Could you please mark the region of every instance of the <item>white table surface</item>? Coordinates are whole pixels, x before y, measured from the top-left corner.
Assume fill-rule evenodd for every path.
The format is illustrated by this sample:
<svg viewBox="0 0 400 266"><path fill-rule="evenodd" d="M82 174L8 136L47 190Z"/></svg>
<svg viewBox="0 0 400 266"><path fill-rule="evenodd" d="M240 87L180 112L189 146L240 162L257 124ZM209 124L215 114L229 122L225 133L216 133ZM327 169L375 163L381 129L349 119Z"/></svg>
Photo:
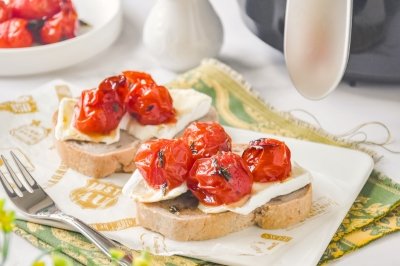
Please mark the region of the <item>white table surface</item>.
<svg viewBox="0 0 400 266"><path fill-rule="evenodd" d="M238 71L251 83L260 96L273 106L282 111L301 108L315 115L326 130L333 134L341 134L362 123L372 121L380 121L388 126L392 135L391 149L400 150L400 85L362 84L352 87L343 83L328 97L320 101L312 101L302 98L295 90L289 80L282 55L259 40L248 31L241 20L236 2L232 0L211 0L223 23L225 38L219 59ZM60 78L84 88L89 88L94 86L105 77L127 69L136 69L151 72L159 81L168 81L177 74L158 67L156 60L147 53L141 42L141 33L144 21L154 1L123 0L124 12L124 27L121 35L115 44L97 57L73 67L52 73L23 77L0 78L0 101L9 100L20 94L26 93L40 85L56 78ZM376 241L360 250L348 255L334 263L334 265L400 265L400 257L398 253L400 245L400 233L395 233ZM9 265L30 265L33 259L41 252L14 234L12 241ZM370 146L384 157L375 167L400 183L400 155L388 153L383 148ZM384 139L385 133L381 128L374 126L369 126L365 130L371 140L380 141ZM301 113L297 113L300 118L311 121L310 118Z"/></svg>

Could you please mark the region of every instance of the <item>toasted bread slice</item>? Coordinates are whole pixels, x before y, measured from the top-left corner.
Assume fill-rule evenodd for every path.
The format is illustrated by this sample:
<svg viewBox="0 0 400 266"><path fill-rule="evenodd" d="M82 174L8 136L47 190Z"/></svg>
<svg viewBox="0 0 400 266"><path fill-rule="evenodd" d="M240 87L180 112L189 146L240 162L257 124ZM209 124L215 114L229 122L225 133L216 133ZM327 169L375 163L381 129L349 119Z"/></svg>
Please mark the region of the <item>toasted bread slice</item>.
<svg viewBox="0 0 400 266"><path fill-rule="evenodd" d="M278 196L262 206L256 209L248 215L242 215L230 211L212 214L203 213L200 209L197 208L199 202L189 191L174 199L152 203L146 203L136 202L137 220L139 225L152 231L160 233L168 238L179 241L192 241L212 239L224 236L231 233L236 232L253 225L256 225L264 229L280 229L289 227L306 219L311 209L312 203L312 185L310 184L287 195ZM231 150L240 156L248 144L234 143Z"/></svg>
<svg viewBox="0 0 400 266"><path fill-rule="evenodd" d="M134 157L141 142L137 139L126 132L127 131L121 130L120 139L117 143L109 144L95 143L71 140L63 141L55 140L55 146L62 161L70 168L87 176L90 176L96 178L102 178L116 172L131 172L135 170Z"/></svg>
<svg viewBox="0 0 400 266"><path fill-rule="evenodd" d="M312 186L310 184L287 195L277 197L247 215L243 215L228 211L226 212L211 214L204 213L197 208L198 203L197 199L188 192L174 199L153 203L136 203L137 209L137 221L140 226L159 233L170 239L181 241L192 241L212 239L224 236L231 233L239 231L254 224L259 226L264 229L273 229L286 228L302 221L307 217L311 209L312 197Z"/></svg>
<svg viewBox="0 0 400 266"><path fill-rule="evenodd" d="M188 192L174 199L152 203L143 203L137 202L137 213L136 218L139 225L153 231L158 232L168 238L181 241L202 240L216 238L245 228L253 224L253 215L238 215L232 212L225 212L217 214L208 214L204 213L197 208L198 202L196 198L189 192Z"/></svg>
<svg viewBox="0 0 400 266"><path fill-rule="evenodd" d="M312 204L312 185L310 184L289 194L277 197L260 207L254 211L254 220L255 224L264 229L283 229L298 223L306 219L311 210Z"/></svg>
<svg viewBox="0 0 400 266"><path fill-rule="evenodd" d="M121 130L120 139L118 142L111 144L93 143L89 142L72 140L62 141L55 139L55 146L62 161L70 168L85 175L97 178L102 178L110 175L116 172L133 172L136 168L134 162L134 158L141 141L128 133L124 130ZM212 107L206 116L200 119L202 121L217 121L217 114L215 108ZM55 113L53 117L53 124L56 125L57 121L57 113Z"/></svg>

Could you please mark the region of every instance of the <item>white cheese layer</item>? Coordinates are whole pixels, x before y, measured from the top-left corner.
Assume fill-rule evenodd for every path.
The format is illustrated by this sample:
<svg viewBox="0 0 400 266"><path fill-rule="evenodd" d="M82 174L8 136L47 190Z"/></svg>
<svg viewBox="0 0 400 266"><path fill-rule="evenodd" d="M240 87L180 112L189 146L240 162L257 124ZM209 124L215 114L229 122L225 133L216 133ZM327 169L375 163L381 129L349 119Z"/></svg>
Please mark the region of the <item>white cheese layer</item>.
<svg viewBox="0 0 400 266"><path fill-rule="evenodd" d="M239 206L234 206L238 204L229 205L211 206L207 206L203 204L199 204L198 208L205 213L219 213L223 212L230 211L240 214L245 215L249 214L257 208L267 203L272 199L279 196L289 194L305 186L311 182L311 177L310 173L303 168L297 165L293 165L292 170L291 176L287 179L282 182L258 183L253 184L251 196L243 205Z"/></svg>
<svg viewBox="0 0 400 266"><path fill-rule="evenodd" d="M186 182L179 186L173 189L168 191L164 194L163 189L155 189L149 186L139 171L140 170L135 170L128 182L127 182L123 188L122 193L132 199L136 200L140 202L156 202L175 198L184 193L188 190Z"/></svg>
<svg viewBox="0 0 400 266"><path fill-rule="evenodd" d="M60 101L58 112L57 123L55 127L55 138L58 140L77 140L95 142L100 143L111 144L118 141L120 137L120 131L119 127L110 132L110 134L104 135L100 134L90 135L83 133L74 127L73 119L74 109L75 105L78 103L78 99L72 98L64 98Z"/></svg>
<svg viewBox="0 0 400 266"><path fill-rule="evenodd" d="M124 116L120 124L121 128L126 130L135 137L141 140L147 140L153 138L165 138L169 139L173 137L182 130L190 123L206 115L209 111L211 107L212 99L207 95L199 92L193 89L171 89L169 91L172 98L174 107L176 111L176 123L166 123L158 125L142 125L134 119L128 114Z"/></svg>
<svg viewBox="0 0 400 266"><path fill-rule="evenodd" d="M125 129L132 135L141 140L147 140L153 138L172 138L190 123L206 115L209 111L211 107L212 99L207 95L199 92L193 89L172 89L170 92L176 112L176 123L166 123L158 125L142 125L128 114L125 115L117 128L106 135L97 134L89 135L81 132L73 126L73 120L74 106L77 104L78 100L74 98L66 98L62 99L59 106L57 123L55 129L55 136L57 140L77 140L94 142L99 143L111 144L119 141L120 135L120 129Z"/></svg>

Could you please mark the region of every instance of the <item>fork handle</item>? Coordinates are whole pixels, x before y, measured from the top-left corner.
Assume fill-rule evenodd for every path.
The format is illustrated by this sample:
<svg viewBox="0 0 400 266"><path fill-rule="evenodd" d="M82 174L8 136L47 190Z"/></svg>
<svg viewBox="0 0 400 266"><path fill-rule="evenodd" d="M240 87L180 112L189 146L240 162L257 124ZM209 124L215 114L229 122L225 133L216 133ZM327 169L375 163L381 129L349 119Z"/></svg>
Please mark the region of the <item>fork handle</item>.
<svg viewBox="0 0 400 266"><path fill-rule="evenodd" d="M118 249L119 247L113 242L102 234L95 230L91 227L79 219L64 213L60 212L59 213L51 214L49 218L51 218L69 224L81 233L100 249L106 255L111 258L109 251L112 248ZM117 263L123 266L131 266L133 261L132 256L128 254Z"/></svg>

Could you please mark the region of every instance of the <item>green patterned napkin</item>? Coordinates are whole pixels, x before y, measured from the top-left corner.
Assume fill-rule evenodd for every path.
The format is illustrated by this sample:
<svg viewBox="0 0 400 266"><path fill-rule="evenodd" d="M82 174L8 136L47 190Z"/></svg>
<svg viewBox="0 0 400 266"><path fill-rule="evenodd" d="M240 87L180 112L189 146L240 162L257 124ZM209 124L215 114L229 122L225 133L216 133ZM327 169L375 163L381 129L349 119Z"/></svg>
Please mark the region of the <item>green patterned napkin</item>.
<svg viewBox="0 0 400 266"><path fill-rule="evenodd" d="M43 250L50 251L57 247L61 252L70 257L75 265L110 265L111 261L93 244L80 234L75 232L65 230L18 220L16 223L15 233L19 235L28 241L33 245ZM185 266L208 265L217 265L195 259L176 256L157 256L151 255L151 265L158 266L171 266L180 265ZM130 251L123 247L121 249L127 252L132 252L134 256L139 255L139 252L135 251Z"/></svg>
<svg viewBox="0 0 400 266"><path fill-rule="evenodd" d="M362 150L374 156L373 152L363 149L357 144L338 139L304 122L295 119L288 114L278 112L257 97L251 90L250 85L243 80L240 75L225 65L213 59L205 60L199 67L180 76L168 85L177 88L183 88L192 87L211 96L213 100L213 104L218 111L221 123L230 126L279 135L339 146ZM345 254L361 247L387 234L400 230L400 185L394 183L387 177L377 171L373 171L369 179L327 248L319 263L324 263L339 258ZM45 249L59 247L66 254L73 258L77 264L104 265L109 263L108 259L83 237L76 233L20 221L18 221L15 232L29 241L35 246ZM154 265L204 265L209 263L197 260L175 256L170 257L154 256L153 261Z"/></svg>

